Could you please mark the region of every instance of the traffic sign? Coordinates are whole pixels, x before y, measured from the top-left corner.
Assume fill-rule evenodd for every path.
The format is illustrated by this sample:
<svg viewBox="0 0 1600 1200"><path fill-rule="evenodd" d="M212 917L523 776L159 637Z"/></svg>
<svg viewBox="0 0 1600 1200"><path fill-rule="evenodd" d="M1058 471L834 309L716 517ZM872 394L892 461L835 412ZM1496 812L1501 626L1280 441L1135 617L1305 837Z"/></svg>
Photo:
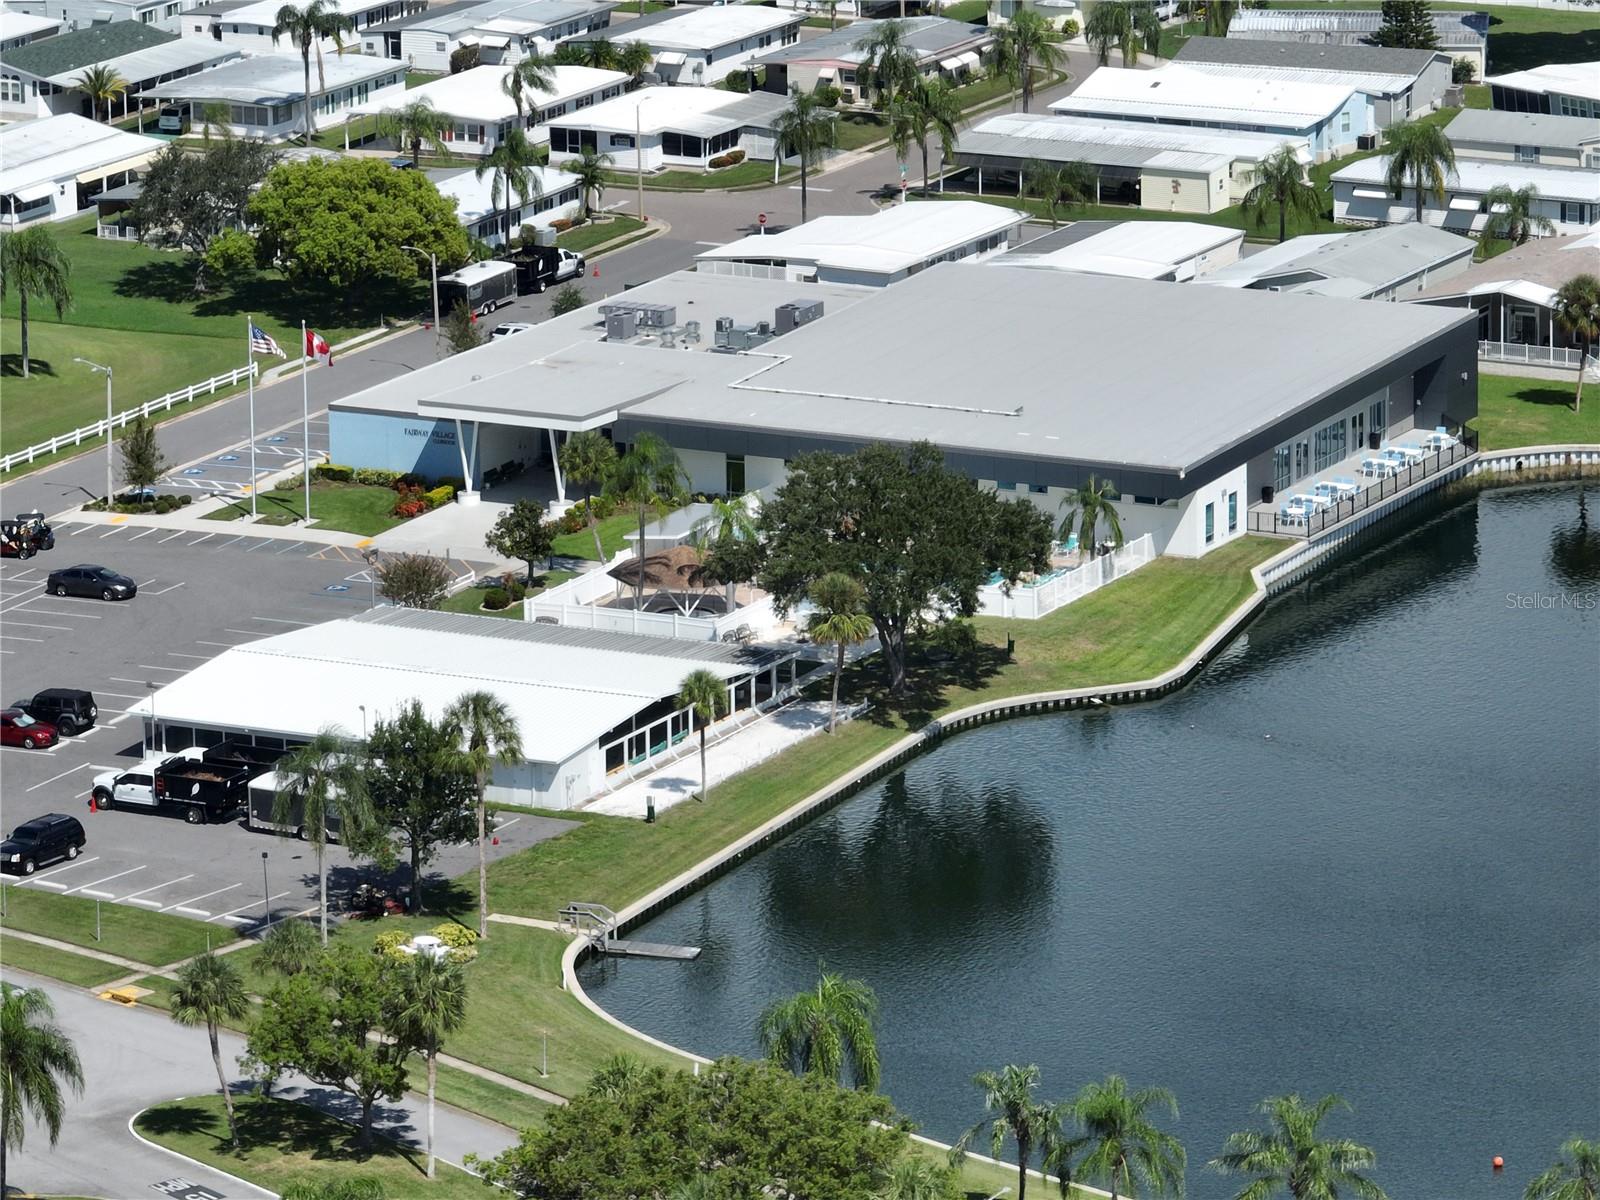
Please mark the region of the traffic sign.
<svg viewBox="0 0 1600 1200"><path fill-rule="evenodd" d="M764 212L759 214L758 215L758 223L761 227L767 225L767 216Z"/></svg>

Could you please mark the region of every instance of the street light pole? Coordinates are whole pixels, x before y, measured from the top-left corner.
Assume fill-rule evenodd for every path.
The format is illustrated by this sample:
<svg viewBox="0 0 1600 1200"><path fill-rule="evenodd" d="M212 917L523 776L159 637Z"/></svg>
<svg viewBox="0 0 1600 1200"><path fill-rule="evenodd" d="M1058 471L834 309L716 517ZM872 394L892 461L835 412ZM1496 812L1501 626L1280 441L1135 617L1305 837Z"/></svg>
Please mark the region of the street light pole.
<svg viewBox="0 0 1600 1200"><path fill-rule="evenodd" d="M267 871L268 861L268 851L262 851L261 856L263 872L264 915L266 928L271 929L270 893Z"/></svg>
<svg viewBox="0 0 1600 1200"><path fill-rule="evenodd" d="M87 366L93 371L103 373L106 378L106 450L105 499L107 512L111 509L113 489L113 436L112 432L113 410L113 369L80 357L74 357L74 361Z"/></svg>
<svg viewBox="0 0 1600 1200"><path fill-rule="evenodd" d="M437 264L437 259L435 253L410 245L403 245L402 248L425 256L429 259L432 285L433 322L435 339L435 356L437 360L440 356L440 321Z"/></svg>

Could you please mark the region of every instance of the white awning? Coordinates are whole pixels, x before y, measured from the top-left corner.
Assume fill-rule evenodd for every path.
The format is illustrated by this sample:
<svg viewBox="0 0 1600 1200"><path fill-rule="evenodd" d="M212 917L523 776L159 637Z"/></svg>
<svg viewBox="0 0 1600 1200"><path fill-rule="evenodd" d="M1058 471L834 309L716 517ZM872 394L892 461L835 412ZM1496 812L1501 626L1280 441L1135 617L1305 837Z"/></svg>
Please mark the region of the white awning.
<svg viewBox="0 0 1600 1200"><path fill-rule="evenodd" d="M979 53L975 51L968 51L958 56L958 61L967 66L975 70L981 66L981 57Z"/></svg>
<svg viewBox="0 0 1600 1200"><path fill-rule="evenodd" d="M52 181L44 181L20 188L12 193L15 200L24 204L35 202L53 196L57 193L57 185Z"/></svg>
<svg viewBox="0 0 1600 1200"><path fill-rule="evenodd" d="M939 64L942 69L947 71L954 72L960 69L963 64L960 56L954 56L940 60Z"/></svg>
<svg viewBox="0 0 1600 1200"><path fill-rule="evenodd" d="M656 66L682 66L686 61L684 53L671 51L658 54L655 59Z"/></svg>
<svg viewBox="0 0 1600 1200"><path fill-rule="evenodd" d="M1455 197L1450 200L1448 207L1452 210L1477 212L1480 207L1480 200L1469 197Z"/></svg>
<svg viewBox="0 0 1600 1200"><path fill-rule="evenodd" d="M1383 190L1368 188L1358 188L1353 189L1352 193L1353 197L1361 199L1371 199L1376 200L1388 198L1389 193Z"/></svg>
<svg viewBox="0 0 1600 1200"><path fill-rule="evenodd" d="M76 177L76 182L83 184L97 182L111 175L140 168L149 161L150 154L142 154L81 172Z"/></svg>
<svg viewBox="0 0 1600 1200"><path fill-rule="evenodd" d="M824 79L831 79L836 77L838 73L837 68L829 66L821 68L818 73L819 80Z"/></svg>

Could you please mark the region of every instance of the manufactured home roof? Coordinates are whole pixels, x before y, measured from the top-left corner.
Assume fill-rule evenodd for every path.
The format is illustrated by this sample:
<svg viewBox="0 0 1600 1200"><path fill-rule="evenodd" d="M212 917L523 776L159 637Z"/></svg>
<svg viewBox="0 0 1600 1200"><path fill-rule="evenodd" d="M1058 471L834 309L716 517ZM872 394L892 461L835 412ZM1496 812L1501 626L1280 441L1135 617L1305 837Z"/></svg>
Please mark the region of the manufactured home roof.
<svg viewBox="0 0 1600 1200"><path fill-rule="evenodd" d="M1576 63L1550 64L1530 69L1486 78L1486 83L1512 89L1540 93L1553 93L1600 100L1600 61Z"/></svg>
<svg viewBox="0 0 1600 1200"><path fill-rule="evenodd" d="M501 203L495 204L493 195L494 189L502 185L492 172L479 176L473 168L426 172L441 194L456 201L458 220L464 225L472 225L506 209L508 193L502 188ZM565 190L576 189L578 185L573 174L546 167L534 167L529 170L530 181L538 185L537 193L530 193L530 201L523 201L510 192L511 207L524 209L524 223L533 224L537 222L531 211L532 203L543 197L555 197ZM551 211L550 216L562 215Z"/></svg>
<svg viewBox="0 0 1600 1200"><path fill-rule="evenodd" d="M116 71L121 78L133 84L177 72L183 72L241 57L241 51L208 38L190 37L154 45L107 60L104 64ZM74 87L81 76L81 71L64 71L49 77L51 82L61 87Z"/></svg>
<svg viewBox="0 0 1600 1200"><path fill-rule="evenodd" d="M1099 67L1072 93L1051 103L1052 112L1151 119L1215 121L1255 126L1272 125L1299 129L1312 126L1342 108L1354 90L1354 86L1227 77L1170 64L1154 70Z"/></svg>
<svg viewBox="0 0 1600 1200"><path fill-rule="evenodd" d="M60 30L62 26L62 19L15 11L7 8L0 7L0 41L6 41L32 34Z"/></svg>
<svg viewBox="0 0 1600 1200"><path fill-rule="evenodd" d="M409 29L421 29L449 36L463 33L497 19L526 22L534 26L546 26L616 8L617 4L611 0L461 0L443 8L432 8L362 29L363 35Z"/></svg>
<svg viewBox="0 0 1600 1200"><path fill-rule="evenodd" d="M134 168L168 144L155 138L115 129L75 114L62 114L0 127L0 194L15 195L46 189L53 190L54 180L68 180L125 163Z"/></svg>
<svg viewBox="0 0 1600 1200"><path fill-rule="evenodd" d="M643 41L655 49L690 51L715 48L798 24L803 18L798 12L749 4L728 4L702 7L673 8L634 19L605 30L604 35L616 42Z"/></svg>
<svg viewBox="0 0 1600 1200"><path fill-rule="evenodd" d="M1469 108L1461 111L1446 128L1446 135L1453 142L1478 142L1573 149L1600 139L1600 119L1558 115Z"/></svg>
<svg viewBox="0 0 1600 1200"><path fill-rule="evenodd" d="M673 87L641 89L553 119L551 125L634 134L637 125L646 134L668 130L704 137L747 126L767 129L788 104L784 97L762 92L741 94L714 88Z"/></svg>
<svg viewBox="0 0 1600 1200"><path fill-rule="evenodd" d="M303 63L297 54L275 53L247 57L147 89L142 95L167 99L218 100L241 103L272 104L300 97L304 91ZM324 75L327 90L370 79L379 74L403 70L403 65L394 60L351 53L325 56Z"/></svg>
<svg viewBox="0 0 1600 1200"><path fill-rule="evenodd" d="M1539 238L1470 267L1464 273L1429 287L1417 294L1420 299L1478 294L1503 290L1518 283L1530 284L1552 292L1578 274L1594 272L1596 259L1600 256L1600 231L1584 234Z"/></svg>
<svg viewBox="0 0 1600 1200"><path fill-rule="evenodd" d="M1014 266L1158 280L1173 275L1180 263L1231 243L1242 243L1243 231L1199 222L1173 221L1079 221L1014 248L989 262L997 266Z"/></svg>
<svg viewBox="0 0 1600 1200"><path fill-rule="evenodd" d="M1283 286L1283 290L1322 295L1334 294L1368 296L1432 268L1470 258L1476 246L1472 240L1429 225L1412 222L1344 233L1302 236L1264 249L1209 274L1201 283L1244 289L1275 276L1315 273L1317 279Z"/></svg>
<svg viewBox="0 0 1600 1200"><path fill-rule="evenodd" d="M1320 44L1305 42L1192 37L1172 60L1190 69L1235 77L1351 86L1366 93L1397 96L1413 86L1423 71L1436 61L1449 66L1449 56L1436 51L1391 49L1358 45Z"/></svg>
<svg viewBox="0 0 1600 1200"><path fill-rule="evenodd" d="M497 122L515 117L517 107L502 87L511 66L483 65L452 75L445 76L405 92L403 96L380 101L369 101L354 108L356 113L373 113L397 109L418 99L427 99L440 113L487 122ZM539 109L625 83L628 77L624 73L579 66L556 65L550 68L553 87L548 91L528 91L528 104Z"/></svg>
<svg viewBox="0 0 1600 1200"><path fill-rule="evenodd" d="M227 14L228 23L246 24L265 27L270 29L276 25L277 17L283 6L278 0L256 0L253 2L234 9ZM388 0L324 0L324 9L330 12L354 18L358 15L383 5ZM359 40L359 33L344 33L343 37L346 44ZM289 46L289 41L285 37L282 44Z"/></svg>
<svg viewBox="0 0 1600 1200"><path fill-rule="evenodd" d="M118 21L59 34L5 52L5 65L38 78L47 78L68 72L72 72L150 47L178 41L178 35L136 21Z"/></svg>
<svg viewBox="0 0 1600 1200"><path fill-rule="evenodd" d="M787 46L775 47L759 55L755 61L759 63L824 63L849 64L862 62L866 54L858 46L881 22L869 19L856 21L836 30L826 31ZM992 32L986 28L935 16L909 17L900 23L903 43L923 61L943 56L953 51L992 40Z"/></svg>
<svg viewBox="0 0 1600 1200"><path fill-rule="evenodd" d="M1483 195L1499 184L1519 188L1532 183L1545 200L1600 202L1600 172L1577 167L1567 168L1520 162L1466 158L1457 156L1455 169L1447 183L1447 191L1460 195ZM1376 156L1356 161L1338 170L1332 177L1332 182L1385 186L1388 156Z"/></svg>
<svg viewBox="0 0 1600 1200"><path fill-rule="evenodd" d="M1197 128L1150 123L1107 121L1075 116L1013 113L990 117L963 133L956 149L962 162L986 159L1072 161L1080 159L1096 165L1210 171L1237 161L1256 162L1286 143L1292 145L1303 161L1311 162L1311 152L1305 139L1282 134Z"/></svg>
<svg viewBox="0 0 1600 1200"><path fill-rule="evenodd" d="M691 642L405 608L382 608L233 647L155 692L153 703L162 720L305 735L330 725L358 729L364 705L368 722L415 698L433 719L464 693L484 689L503 701L517 720L528 761L560 764L659 699L676 695L684 675L701 668L729 680L771 664L781 654L711 642ZM133 710L147 713L152 700L140 700Z"/></svg>
<svg viewBox="0 0 1600 1200"><path fill-rule="evenodd" d="M1333 38L1352 42L1368 38L1379 29L1382 19L1381 9L1376 5L1369 9L1237 9L1232 18L1228 32L1230 38L1249 39L1272 37L1288 39ZM1442 49L1482 49L1487 39L1490 16L1488 12L1438 11L1431 14L1438 43Z"/></svg>
<svg viewBox="0 0 1600 1200"><path fill-rule="evenodd" d="M780 259L803 262L836 269L894 274L973 240L1020 226L1028 218L1026 213L978 201L894 205L869 215L823 216L774 234L750 236L698 254L696 260L724 260L735 261Z"/></svg>

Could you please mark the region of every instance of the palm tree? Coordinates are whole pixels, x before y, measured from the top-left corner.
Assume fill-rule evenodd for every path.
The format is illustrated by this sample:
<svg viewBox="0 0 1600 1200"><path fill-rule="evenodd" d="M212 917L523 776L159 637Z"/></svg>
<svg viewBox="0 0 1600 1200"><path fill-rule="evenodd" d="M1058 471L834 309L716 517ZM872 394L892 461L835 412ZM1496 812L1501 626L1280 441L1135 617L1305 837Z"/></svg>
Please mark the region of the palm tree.
<svg viewBox="0 0 1600 1200"><path fill-rule="evenodd" d="M435 1098L438 1056L445 1037L460 1028L465 1019L467 985L464 970L460 963L423 954L414 954L404 963L399 974L398 1005L394 1020L395 1030L423 1051L427 1070L427 1178L435 1177L434 1131L435 1127Z"/></svg>
<svg viewBox="0 0 1600 1200"><path fill-rule="evenodd" d="M522 740L516 719L502 701L487 691L475 691L463 695L446 709L445 718L463 741L465 761L474 776L477 794L477 808L480 912L479 919L479 939L487 939L487 927L486 790L495 762L511 765L523 760Z"/></svg>
<svg viewBox="0 0 1600 1200"><path fill-rule="evenodd" d="M875 1091L881 1074L873 1027L877 1011L877 997L865 983L823 970L816 988L770 1004L760 1017L758 1034L763 1051L775 1064L801 1074L813 1075L840 1083L847 1063L856 1087Z"/></svg>
<svg viewBox="0 0 1600 1200"><path fill-rule="evenodd" d="M101 106L105 108L107 123L112 120L112 102L125 94L129 84L112 66L104 63L85 68L73 85L90 99L91 107L91 117L97 117Z"/></svg>
<svg viewBox="0 0 1600 1200"><path fill-rule="evenodd" d="M1294 1200L1327 1200L1349 1190L1364 1200L1386 1200L1383 1190L1360 1172L1374 1165L1376 1157L1372 1149L1346 1139L1318 1140L1318 1125L1335 1108L1349 1108L1339 1096L1330 1094L1308 1107L1296 1093L1264 1100L1257 1109L1268 1117L1268 1131L1248 1130L1229 1135L1222 1154L1207 1165L1224 1173L1252 1176L1250 1181L1238 1194L1237 1200L1265 1200L1281 1189Z"/></svg>
<svg viewBox="0 0 1600 1200"><path fill-rule="evenodd" d="M337 726L325 726L306 744L290 752L275 766L278 788L274 801L274 821L279 824L296 825L315 850L319 883L320 943L325 947L328 941L327 874L325 860L329 820L338 819L341 840L347 845L359 842L374 820L358 758L358 746Z"/></svg>
<svg viewBox="0 0 1600 1200"><path fill-rule="evenodd" d="M1063 56L1059 34L1039 13L1031 9L1022 9L996 35L995 59L998 69L1016 87L1020 87L1023 113L1028 112L1034 88L1033 68L1035 63L1047 73L1059 70Z"/></svg>
<svg viewBox="0 0 1600 1200"><path fill-rule="evenodd" d="M178 969L176 986L171 997L171 1018L180 1025L190 1027L204 1023L207 1029L213 1061L217 1072L233 1146L238 1150L240 1143L232 1095L220 1055L219 1028L224 1021L239 1022L249 1013L249 999L242 974L232 961L209 951L190 960Z"/></svg>
<svg viewBox="0 0 1600 1200"><path fill-rule="evenodd" d="M855 49L863 53L863 57L857 69L857 77L864 90L872 92L876 106L883 108L903 89L920 77L916 55L905 42L905 28L900 20L885 20L875 22L870 32L855 43Z"/></svg>
<svg viewBox="0 0 1600 1200"><path fill-rule="evenodd" d="M510 244L512 197L522 204L542 194L542 185L539 174L540 156L523 129L514 127L474 168L474 177L479 180L486 174L492 174L491 203L497 209L504 205L504 244Z"/></svg>
<svg viewBox="0 0 1600 1200"><path fill-rule="evenodd" d="M508 70L502 81L502 92L513 100L517 115L517 128L523 128L524 105L528 92L550 93L554 87L554 63L547 57L531 54L524 57Z"/></svg>
<svg viewBox="0 0 1600 1200"><path fill-rule="evenodd" d="M1455 174L1456 162L1454 150L1441 126L1418 119L1408 119L1394 123L1385 132L1388 154L1385 182L1394 198L1399 199L1408 183L1415 188L1415 220L1422 222L1425 192L1431 192L1439 203L1443 204L1449 177Z"/></svg>
<svg viewBox="0 0 1600 1200"><path fill-rule="evenodd" d="M45 991L0 982L0 1195L10 1195L6 1182L8 1151L22 1148L28 1114L44 1124L52 1147L57 1143L66 1109L61 1087L63 1083L76 1095L82 1095L84 1083L81 1065L75 1048L65 1032L51 1020L56 1013Z"/></svg>
<svg viewBox="0 0 1600 1200"><path fill-rule="evenodd" d="M640 434L617 461L604 484L605 494L637 511L639 537L636 552L638 570L635 591L636 608L642 606L644 581L645 533L649 514L663 515L684 496L686 477L671 446L658 435L646 432Z"/></svg>
<svg viewBox="0 0 1600 1200"><path fill-rule="evenodd" d="M1182 1196L1186 1154L1177 1138L1153 1125L1146 1114L1152 1106L1165 1106L1174 1118L1178 1117L1175 1096L1166 1088L1152 1087L1129 1093L1125 1080L1114 1073L1101 1082L1087 1084L1074 1099L1061 1106L1061 1118L1074 1121L1082 1131L1078 1136L1063 1139L1046 1159L1046 1169L1056 1169L1060 1178L1086 1179L1108 1184L1112 1200L1145 1192L1158 1196Z"/></svg>
<svg viewBox="0 0 1600 1200"><path fill-rule="evenodd" d="M596 430L584 430L572 434L558 450L558 462L568 482L590 485L603 489L617 461L617 453L614 445ZM598 519L594 513L594 494L586 486L584 500L586 521L594 537L597 561L603 564L606 558L598 528Z"/></svg>
<svg viewBox="0 0 1600 1200"><path fill-rule="evenodd" d="M1597 1190L1600 1186L1600 1143L1573 1136L1560 1149L1561 1158L1551 1167L1530 1181L1525 1190L1523 1200L1596 1200Z"/></svg>
<svg viewBox="0 0 1600 1200"><path fill-rule="evenodd" d="M421 97L407 103L398 109L384 111L377 120L379 135L392 138L403 153L409 151L414 167L420 167L420 156L425 145L432 154L444 155L448 150L443 135L453 125L450 117L436 109L428 97Z"/></svg>
<svg viewBox="0 0 1600 1200"><path fill-rule="evenodd" d="M591 194L597 204L607 187L607 170L615 161L610 153L600 152L593 146L584 144L578 157L565 160L561 169L576 176L580 187L580 218L587 221L591 211Z"/></svg>
<svg viewBox="0 0 1600 1200"><path fill-rule="evenodd" d="M896 1161L885 1174L880 1189L873 1194L872 1200L945 1200L952 1192L951 1172L948 1168L925 1158L908 1155Z"/></svg>
<svg viewBox="0 0 1600 1200"><path fill-rule="evenodd" d="M680 685L678 703L680 707L689 709L698 728L702 785L699 800L704 803L709 794L706 763L706 730L728 706L728 690L726 681L707 669L697 669L686 676Z"/></svg>
<svg viewBox="0 0 1600 1200"><path fill-rule="evenodd" d="M1523 246L1533 235L1549 236L1556 232L1554 224L1546 217L1535 212L1540 196L1538 188L1533 183L1517 188L1502 184L1491 189L1485 198L1489 215L1482 232L1483 238L1509 241L1514 246Z"/></svg>
<svg viewBox="0 0 1600 1200"><path fill-rule="evenodd" d="M808 177L810 165L826 149L836 142L836 119L833 113L822 107L813 94L796 89L791 92L789 105L774 119L773 126L780 157L784 151L800 156L802 224L808 219Z"/></svg>
<svg viewBox="0 0 1600 1200"><path fill-rule="evenodd" d="M1570 279L1559 288L1554 303L1554 319L1568 335L1579 342L1578 379L1574 402L1574 412L1580 412L1585 369L1591 352L1600 340L1600 277L1586 272Z"/></svg>
<svg viewBox="0 0 1600 1200"><path fill-rule="evenodd" d="M202 139L205 143L210 144L213 126L219 129L222 138L226 141L232 138L231 117L231 109L228 104L218 101L204 103L201 110L202 124Z"/></svg>
<svg viewBox="0 0 1600 1200"><path fill-rule="evenodd" d="M1161 56L1162 26L1160 17L1152 0L1134 0L1130 5L1133 28L1139 43L1143 51L1159 61Z"/></svg>
<svg viewBox="0 0 1600 1200"><path fill-rule="evenodd" d="M1081 552L1086 545L1089 558L1097 556L1098 528L1102 519L1115 546L1118 550L1125 544L1119 515L1113 501L1119 494L1111 480L1098 481L1091 475L1085 484L1062 499L1061 508L1063 516L1058 535L1063 541L1071 537L1076 523L1077 543Z"/></svg>
<svg viewBox="0 0 1600 1200"><path fill-rule="evenodd" d="M576 44L577 61L566 65L581 65L604 70L614 70L618 61L618 50L612 42L604 38L599 38ZM555 61L561 62L559 55Z"/></svg>
<svg viewBox="0 0 1600 1200"><path fill-rule="evenodd" d="M18 232L0 234L0 300L13 288L19 296L20 349L23 379L30 376L29 320L29 299L31 295L41 296L51 301L59 320L73 301L71 283L71 262L58 245L49 229L42 224Z"/></svg>
<svg viewBox="0 0 1600 1200"><path fill-rule="evenodd" d="M840 683L848 646L864 643L873 633L873 622L864 610L865 590L858 581L840 572L829 572L812 583L807 595L815 609L808 620L807 633L814 643L836 646L836 654L828 732L832 733L836 726Z"/></svg>
<svg viewBox="0 0 1600 1200"><path fill-rule="evenodd" d="M750 507L742 497L716 498L710 502L710 512L696 522L691 531L691 536L697 548L706 550L725 540L751 542L759 541L759 531ZM725 608L731 613L736 605L736 581L730 578L726 584Z"/></svg>
<svg viewBox="0 0 1600 1200"><path fill-rule="evenodd" d="M279 920L263 937L258 955L258 962L265 968L283 976L292 977L307 969L317 955L319 945L317 935L310 925L298 919Z"/></svg>
<svg viewBox="0 0 1600 1200"><path fill-rule="evenodd" d="M309 0L302 8L288 3L279 8L271 37L275 45L282 36L287 36L300 51L304 73L303 103L307 146L311 146L314 135L314 95L311 88L311 57L315 53L320 91L327 87L321 48L322 39L331 39L337 49L343 50L343 34L356 30L355 21L327 5L326 0Z"/></svg>
<svg viewBox="0 0 1600 1200"><path fill-rule="evenodd" d="M586 1089L586 1094L605 1097L621 1103L629 1098L648 1074L648 1068L637 1056L624 1052L619 1052L610 1056L602 1062L591 1077Z"/></svg>
<svg viewBox="0 0 1600 1200"><path fill-rule="evenodd" d="M643 41L632 40L624 42L615 52L615 69L629 76L629 90L636 89L640 84L642 75L649 70L654 58L651 47Z"/></svg>
<svg viewBox="0 0 1600 1200"><path fill-rule="evenodd" d="M1321 198L1316 189L1307 181L1305 169L1290 145L1283 145L1258 161L1256 167L1248 172L1245 180L1250 186L1241 203L1242 212L1259 229L1265 227L1269 210L1276 207L1279 229L1279 243L1285 241L1289 213L1314 221L1321 214Z"/></svg>
<svg viewBox="0 0 1600 1200"><path fill-rule="evenodd" d="M1025 1067L1007 1065L999 1073L983 1071L974 1076L973 1083L983 1091L985 1116L962 1135L949 1152L951 1165L959 1168L973 1139L988 1131L992 1156L999 1159L1007 1134L1015 1141L1018 1153L1017 1200L1025 1200L1028 1168L1035 1150L1047 1158L1054 1150L1059 1136L1059 1116L1056 1109L1033 1098L1040 1079L1039 1067L1031 1064Z"/></svg>
<svg viewBox="0 0 1600 1200"><path fill-rule="evenodd" d="M1054 229L1057 225L1057 208L1062 205L1087 204L1097 197L1099 176L1096 168L1081 160L1062 163L1032 160L1024 166L1024 190L1044 201Z"/></svg>
<svg viewBox="0 0 1600 1200"><path fill-rule="evenodd" d="M903 159L908 145L914 143L921 152L924 196L930 191L928 141L929 136L938 136L943 161L954 158L958 125L963 117L960 102L954 92L944 81L919 76L915 83L900 92L890 103L888 113L891 126L891 139L899 156Z"/></svg>
<svg viewBox="0 0 1600 1200"><path fill-rule="evenodd" d="M1139 47L1129 5L1121 3L1099 3L1089 10L1084 26L1084 36L1095 53L1100 66L1108 65L1112 47L1119 48L1125 67L1133 65L1138 61Z"/></svg>

